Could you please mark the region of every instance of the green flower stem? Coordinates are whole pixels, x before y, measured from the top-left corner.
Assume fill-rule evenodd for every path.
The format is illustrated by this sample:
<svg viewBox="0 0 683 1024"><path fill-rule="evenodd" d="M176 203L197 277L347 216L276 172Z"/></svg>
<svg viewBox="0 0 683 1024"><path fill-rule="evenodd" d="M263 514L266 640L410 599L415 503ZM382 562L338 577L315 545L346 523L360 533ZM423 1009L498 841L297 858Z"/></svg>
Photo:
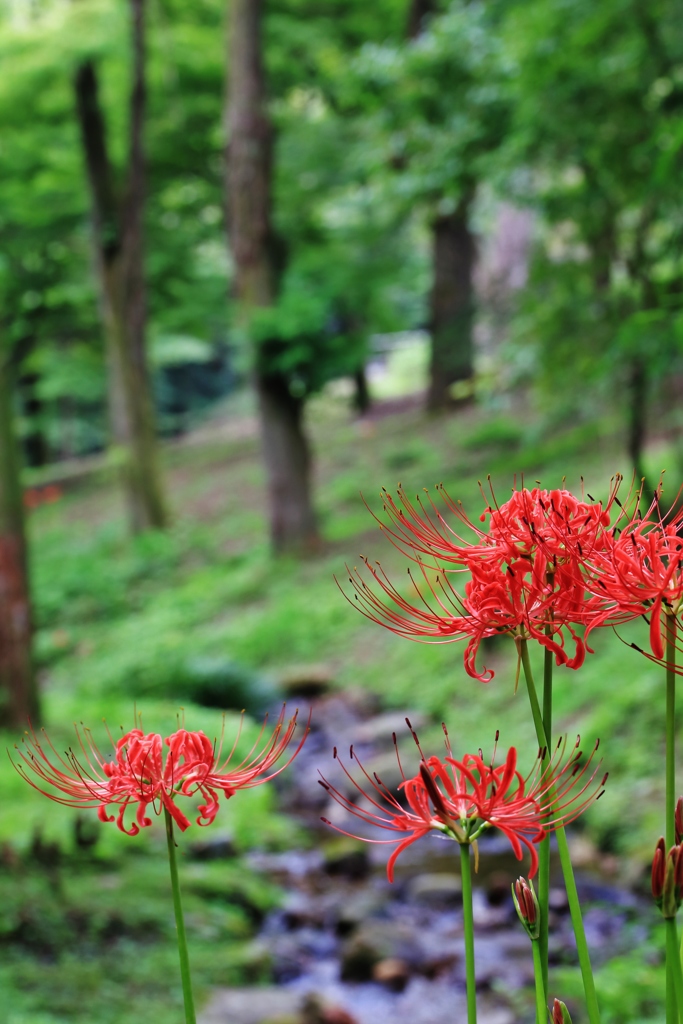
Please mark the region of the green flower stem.
<svg viewBox="0 0 683 1024"><path fill-rule="evenodd" d="M665 919L667 954L667 966L671 965L671 971L673 982L674 998L673 1003L675 1024L679 1022L681 1013L683 1013L683 972L678 951L679 947L678 942L676 919L673 917ZM667 992L667 1013L669 1001Z"/></svg>
<svg viewBox="0 0 683 1024"><path fill-rule="evenodd" d="M476 996L476 985L474 947L474 928L472 894L472 881L470 855L470 845L463 843L460 847L464 929L466 974L467 1008L467 1024L476 1024L477 1017Z"/></svg>
<svg viewBox="0 0 683 1024"><path fill-rule="evenodd" d="M531 944L532 946L534 971L536 1006L536 1024L547 1024L548 1018L546 991L547 983L544 976L544 967L547 974L547 962L544 964L539 940L532 940Z"/></svg>
<svg viewBox="0 0 683 1024"><path fill-rule="evenodd" d="M666 742L665 767L665 838L667 850L675 844L675 810L676 794L675 771L675 700L676 678L675 668L676 660L676 618L672 613L666 612L664 621L666 625L666 724L665 728ZM667 938L666 1003L666 1024L677 1024L679 1018L676 1007L677 995L675 987L675 967L672 962L669 943ZM680 970L680 957L677 952L674 958ZM683 1003L678 1004L683 1012Z"/></svg>
<svg viewBox="0 0 683 1024"><path fill-rule="evenodd" d="M193 997L187 942L184 921L176 858L173 830L173 820L168 810L164 807L167 841L175 917L185 1011L186 1024L196 1024L196 1016Z"/></svg>
<svg viewBox="0 0 683 1024"><path fill-rule="evenodd" d="M588 1015L590 1024L600 1024L600 1014L580 906L566 834L562 826L556 830L558 849L563 874L582 977ZM547 751L544 763L548 763L550 749L531 669L527 641L523 638L519 638L519 650L539 746Z"/></svg>
<svg viewBox="0 0 683 1024"><path fill-rule="evenodd" d="M549 917L550 866L550 835L546 837L539 845L539 901L540 917L539 950L543 971L543 979L546 1004L548 995L548 963ZM553 653L545 648L544 654L543 715L544 732L547 737L552 737L552 693L553 671Z"/></svg>

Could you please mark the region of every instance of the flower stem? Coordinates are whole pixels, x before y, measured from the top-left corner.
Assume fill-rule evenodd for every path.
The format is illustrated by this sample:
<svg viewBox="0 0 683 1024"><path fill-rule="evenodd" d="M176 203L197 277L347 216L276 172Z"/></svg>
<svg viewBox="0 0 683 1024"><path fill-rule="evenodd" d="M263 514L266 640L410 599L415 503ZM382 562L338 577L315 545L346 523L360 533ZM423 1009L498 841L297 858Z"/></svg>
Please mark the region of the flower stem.
<svg viewBox="0 0 683 1024"><path fill-rule="evenodd" d="M665 919L667 955L667 967L671 966L674 996L673 1001L674 1023L678 1024L683 1008L683 973L679 953L676 919L674 917ZM669 1010L669 994L667 990L667 1014Z"/></svg>
<svg viewBox="0 0 683 1024"><path fill-rule="evenodd" d="M549 917L550 863L550 837L548 834L539 845L539 916L540 920L539 951L543 974L544 992L547 1004L548 988L548 963ZM552 735L552 693L553 671L553 653L545 648L544 653L543 715L544 734L550 739Z"/></svg>
<svg viewBox="0 0 683 1024"><path fill-rule="evenodd" d="M664 619L666 626L666 724L665 728L666 742L665 767L665 833L667 850L675 844L675 701L676 675L675 671L676 655L676 617L667 611ZM676 1006L678 994L676 990L676 967L673 962L675 959L680 974L680 958L678 953L672 955L668 937L669 931L667 924L666 1014L667 1024L677 1024L679 1018ZM681 1012L683 1012L683 1003L679 1002Z"/></svg>
<svg viewBox="0 0 683 1024"><path fill-rule="evenodd" d="M561 826L556 829L558 849L571 916L586 1001L586 1006L590 1024L599 1024L600 1016L595 987L576 884L565 829ZM539 746L546 749L546 764L549 756L549 742L545 732L545 728L531 669L527 641L523 638L518 638L520 654Z"/></svg>
<svg viewBox="0 0 683 1024"><path fill-rule="evenodd" d="M534 970L536 1005L536 1024L547 1024L548 1015L547 1008L546 988L547 984L544 975L544 967L547 974L547 962L544 964L539 940L532 940L532 946Z"/></svg>
<svg viewBox="0 0 683 1024"><path fill-rule="evenodd" d="M467 1024L476 1024L477 1017L476 998L476 985L474 947L474 928L472 894L472 883L470 853L470 845L464 843L460 845L464 928L467 1004Z"/></svg>
<svg viewBox="0 0 683 1024"><path fill-rule="evenodd" d="M667 614L666 619L667 630L666 647L666 788L665 807L666 811L665 832L667 850L675 844L675 829L674 825L676 796L675 791L675 700L676 678L675 666L676 662L676 618L671 614Z"/></svg>
<svg viewBox="0 0 683 1024"><path fill-rule="evenodd" d="M184 1001L186 1024L196 1024L196 1015L194 1005L187 943L176 859L173 829L173 820L168 810L164 809L173 899Z"/></svg>

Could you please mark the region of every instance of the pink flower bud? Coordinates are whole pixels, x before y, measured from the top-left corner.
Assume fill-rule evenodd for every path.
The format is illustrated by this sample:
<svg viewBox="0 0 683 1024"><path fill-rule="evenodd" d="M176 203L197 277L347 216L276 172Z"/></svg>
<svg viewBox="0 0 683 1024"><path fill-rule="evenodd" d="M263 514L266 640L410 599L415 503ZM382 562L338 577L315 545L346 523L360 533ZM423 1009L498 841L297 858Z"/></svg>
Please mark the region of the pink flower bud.
<svg viewBox="0 0 683 1024"><path fill-rule="evenodd" d="M571 1018L565 1004L556 998L553 1003L552 1018L552 1024L572 1024Z"/></svg>
<svg viewBox="0 0 683 1024"><path fill-rule="evenodd" d="M540 933L540 921L538 901L533 887L533 883L521 877L512 885L513 902L520 920L532 940L537 940Z"/></svg>

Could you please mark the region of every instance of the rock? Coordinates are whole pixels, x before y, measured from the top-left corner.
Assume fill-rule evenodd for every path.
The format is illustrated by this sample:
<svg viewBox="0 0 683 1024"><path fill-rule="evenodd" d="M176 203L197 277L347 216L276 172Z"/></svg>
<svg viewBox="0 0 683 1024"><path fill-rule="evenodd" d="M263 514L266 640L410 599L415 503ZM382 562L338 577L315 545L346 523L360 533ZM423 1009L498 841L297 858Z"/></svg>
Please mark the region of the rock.
<svg viewBox="0 0 683 1024"><path fill-rule="evenodd" d="M386 891L378 892L363 891L362 893L349 895L342 894L337 905L333 907L331 915L334 925L336 934L341 937L347 936L369 918L374 916L385 907L390 898L390 894Z"/></svg>
<svg viewBox="0 0 683 1024"><path fill-rule="evenodd" d="M569 905L567 895L565 889L560 887L554 887L549 890L548 898L549 900L549 909L557 913L564 913L569 910Z"/></svg>
<svg viewBox="0 0 683 1024"><path fill-rule="evenodd" d="M351 846L344 842L336 841L327 845L324 852L325 856L324 869L329 875L338 876L353 880L359 880L367 877L371 869L370 860L367 850L356 842Z"/></svg>
<svg viewBox="0 0 683 1024"><path fill-rule="evenodd" d="M454 907L462 902L462 890L460 877L452 874L438 873L424 873L411 878L407 886L407 895L414 901L434 907Z"/></svg>
<svg viewBox="0 0 683 1024"><path fill-rule="evenodd" d="M318 697L327 693L331 689L334 678L334 672L330 666L323 664L295 666L289 668L282 673L279 680L279 685L287 697L298 696L309 698Z"/></svg>
<svg viewBox="0 0 683 1024"><path fill-rule="evenodd" d="M473 892L473 913L475 928L483 930L495 928L499 928L507 922L510 916L509 907L505 905L492 905L488 900L485 893L480 890L475 888Z"/></svg>
<svg viewBox="0 0 683 1024"><path fill-rule="evenodd" d="M485 886L486 894L489 904L494 907L508 906L512 910L513 905L511 891L511 880L508 872L498 871L493 871L485 881Z"/></svg>
<svg viewBox="0 0 683 1024"><path fill-rule="evenodd" d="M284 927L290 931L307 926L322 927L324 923L324 917L318 901L314 901L309 895L302 892L293 890L288 892L281 909L281 917Z"/></svg>
<svg viewBox="0 0 683 1024"><path fill-rule="evenodd" d="M327 1003L318 993L310 993L305 997L300 1018L300 1024L357 1024L356 1019L343 1007Z"/></svg>
<svg viewBox="0 0 683 1024"><path fill-rule="evenodd" d="M405 737L412 745L412 739L409 734L406 718L407 716L410 721L414 730L418 731L426 726L428 720L426 716L419 712L413 712L407 715L403 712L397 711L388 711L365 720L354 729L354 742L358 744L370 744L387 747L393 749L393 733L397 736L400 744Z"/></svg>
<svg viewBox="0 0 683 1024"><path fill-rule="evenodd" d="M188 851L191 858L200 861L208 861L222 859L228 859L236 855L236 851L233 837L228 833L217 833L206 839L190 843Z"/></svg>
<svg viewBox="0 0 683 1024"><path fill-rule="evenodd" d="M405 989L410 978L410 968L406 961L399 958L387 958L377 962L372 969L372 979L377 982L383 985L392 991L400 992Z"/></svg>
<svg viewBox="0 0 683 1024"><path fill-rule="evenodd" d="M600 863L600 854L597 848L587 836L574 834L569 837L569 843L572 865L577 869L598 868Z"/></svg>
<svg viewBox="0 0 683 1024"><path fill-rule="evenodd" d="M372 979L375 966L382 960L399 959L414 965L420 964L423 959L422 951L412 928L395 921L372 921L363 925L344 943L341 953L341 966L340 975L342 981L368 981Z"/></svg>
<svg viewBox="0 0 683 1024"><path fill-rule="evenodd" d="M284 1018L298 1018L302 1005L302 995L289 990L273 986L266 988L223 988L214 990L213 996L198 1018L198 1024L262 1024L266 1021L280 1021Z"/></svg>

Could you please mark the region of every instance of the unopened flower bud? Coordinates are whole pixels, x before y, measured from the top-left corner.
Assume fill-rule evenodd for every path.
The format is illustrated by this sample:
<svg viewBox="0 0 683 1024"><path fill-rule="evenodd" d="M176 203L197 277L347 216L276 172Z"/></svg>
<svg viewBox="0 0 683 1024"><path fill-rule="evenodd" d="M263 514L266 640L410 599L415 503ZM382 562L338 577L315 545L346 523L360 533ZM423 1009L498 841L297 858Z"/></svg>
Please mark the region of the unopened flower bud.
<svg viewBox="0 0 683 1024"><path fill-rule="evenodd" d="M683 892L683 846L679 845L674 846L666 853L664 839L660 838L656 847L652 867L652 892L656 903L665 918L674 918L681 904Z"/></svg>
<svg viewBox="0 0 683 1024"><path fill-rule="evenodd" d="M572 1024L570 1015L565 1004L556 998L553 1003L552 1018L552 1024Z"/></svg>
<svg viewBox="0 0 683 1024"><path fill-rule="evenodd" d="M675 840L677 845L680 845L683 841L683 797L679 797L675 810Z"/></svg>
<svg viewBox="0 0 683 1024"><path fill-rule="evenodd" d="M530 938L535 941L539 938L540 930L540 911L538 902L532 882L520 877L512 886L513 901L519 918Z"/></svg>

